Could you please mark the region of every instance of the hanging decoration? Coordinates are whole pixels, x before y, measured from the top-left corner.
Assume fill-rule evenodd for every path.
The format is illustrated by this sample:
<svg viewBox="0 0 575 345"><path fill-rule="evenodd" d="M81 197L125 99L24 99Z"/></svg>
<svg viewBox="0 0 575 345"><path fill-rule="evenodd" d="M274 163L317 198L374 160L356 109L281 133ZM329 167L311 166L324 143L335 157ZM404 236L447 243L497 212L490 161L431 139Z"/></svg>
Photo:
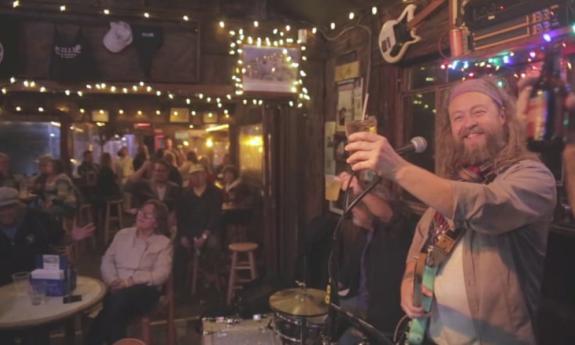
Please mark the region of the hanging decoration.
<svg viewBox="0 0 575 345"><path fill-rule="evenodd" d="M523 78L528 70L537 70L539 66L538 62L542 61L547 45L553 42L552 38L547 33L541 36L543 41L536 47L531 48L527 47L522 47L515 50L504 50L491 56L484 58L476 58L446 60L440 65L441 69L447 72L449 81L463 80L497 73L500 74L510 74L516 79ZM575 51L575 45L571 44L566 41L560 41L560 43L566 51ZM566 66L570 71L572 67L570 62L567 62Z"/></svg>
<svg viewBox="0 0 575 345"><path fill-rule="evenodd" d="M216 27L220 30L226 30L230 39L229 54L238 56L236 65L233 69L232 81L235 89L234 94L218 95L209 95L201 93L190 95L183 95L178 92L156 87L148 83L141 82L131 85L103 82L89 83L82 87L49 86L38 81L13 77L8 80L0 81L0 90L2 95L7 95L12 92L21 92L25 91L56 94L63 94L69 97L82 97L88 94L123 94L155 96L174 105L210 104L222 109L225 103L240 102L245 105L262 106L265 101L261 98L244 97L243 76L247 71L242 58L242 47L247 46L281 48L285 64L293 69L298 74L290 88L290 92L297 96L287 102L289 106L301 108L312 99L303 79L307 76L305 68L307 58L306 54L308 35L315 35L318 31L318 27L295 28L290 25L275 28L269 33L263 33L261 27L266 26L258 21L253 21L251 26L228 25L224 20L217 20ZM63 15L68 14L141 19L159 21L179 22L183 25L188 25L193 18L192 14L179 12L154 9L141 10L89 5L78 3L49 3L21 0L0 1L0 8L10 8L15 11L38 11ZM357 23L367 16L377 16L379 12L377 5L350 11L345 19L340 19L342 24L330 23L329 29L344 28L346 23ZM300 60L295 62L288 49L298 49ZM118 114L122 115L123 110L118 108ZM197 110L191 109L192 116ZM228 114L229 110L223 109ZM163 112L157 111L157 115Z"/></svg>

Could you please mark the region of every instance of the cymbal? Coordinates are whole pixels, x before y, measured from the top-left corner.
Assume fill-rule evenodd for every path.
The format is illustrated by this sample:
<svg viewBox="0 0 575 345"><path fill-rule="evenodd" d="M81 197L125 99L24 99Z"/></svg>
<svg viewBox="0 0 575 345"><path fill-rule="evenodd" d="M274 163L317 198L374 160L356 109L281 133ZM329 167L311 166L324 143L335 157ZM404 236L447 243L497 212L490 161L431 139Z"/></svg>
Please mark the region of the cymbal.
<svg viewBox="0 0 575 345"><path fill-rule="evenodd" d="M316 289L306 288L293 288L279 291L270 296L269 303L272 309L276 311L291 315L309 317L322 315L328 313L328 306L324 303L325 291Z"/></svg>

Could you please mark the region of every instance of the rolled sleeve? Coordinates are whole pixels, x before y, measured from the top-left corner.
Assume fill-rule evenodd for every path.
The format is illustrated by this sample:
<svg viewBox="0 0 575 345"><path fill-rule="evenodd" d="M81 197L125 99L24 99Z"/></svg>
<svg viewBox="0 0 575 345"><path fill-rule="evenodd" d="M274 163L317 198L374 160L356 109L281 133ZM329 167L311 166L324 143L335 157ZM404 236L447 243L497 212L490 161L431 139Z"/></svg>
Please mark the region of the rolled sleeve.
<svg viewBox="0 0 575 345"><path fill-rule="evenodd" d="M527 224L552 216L556 198L556 189L555 180L552 174L540 161L523 161L516 164L501 174L490 184L482 184L452 181L454 196L454 209L452 219L457 227L463 226L471 230L486 234L491 234L495 235L511 231Z"/></svg>

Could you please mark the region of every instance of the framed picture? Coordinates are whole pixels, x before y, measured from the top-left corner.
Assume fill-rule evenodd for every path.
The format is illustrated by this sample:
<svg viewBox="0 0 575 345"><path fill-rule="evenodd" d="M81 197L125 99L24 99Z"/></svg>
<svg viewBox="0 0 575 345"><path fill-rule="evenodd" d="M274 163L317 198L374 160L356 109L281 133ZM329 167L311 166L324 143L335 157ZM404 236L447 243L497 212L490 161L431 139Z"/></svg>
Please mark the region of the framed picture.
<svg viewBox="0 0 575 345"><path fill-rule="evenodd" d="M299 49L293 48L261 47L247 45L242 47L243 73L243 89L247 92L266 92L289 93L296 93L297 90L294 85L298 78L298 69L300 57Z"/></svg>
<svg viewBox="0 0 575 345"><path fill-rule="evenodd" d="M329 121L325 123L324 138L324 170L325 174L335 174L336 170L335 151L335 141L336 125L335 121Z"/></svg>

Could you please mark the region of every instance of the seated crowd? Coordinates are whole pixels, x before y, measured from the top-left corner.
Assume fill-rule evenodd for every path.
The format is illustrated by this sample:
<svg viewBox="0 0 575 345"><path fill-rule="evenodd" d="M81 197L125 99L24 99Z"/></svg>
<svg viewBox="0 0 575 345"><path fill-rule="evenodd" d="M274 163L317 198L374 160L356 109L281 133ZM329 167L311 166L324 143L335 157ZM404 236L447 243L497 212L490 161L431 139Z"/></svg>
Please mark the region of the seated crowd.
<svg viewBox="0 0 575 345"><path fill-rule="evenodd" d="M101 153L100 164L95 164L92 152L86 151L74 179L65 173L62 162L49 156L38 158L39 175L32 178L26 178L13 172L10 165L10 156L0 152L0 285L11 283L13 273L34 270L38 254L67 254L66 248L101 231L106 203L113 200L129 200L129 206L123 211L135 217L135 225L118 230L111 243L104 243L107 248L101 262L101 278L108 288L101 310L91 326L86 338L88 344L110 344L125 336L128 325L136 317L147 313L156 306L165 283L174 271L176 292L180 294L190 293L185 288L187 268L193 254L208 257L207 262L217 262L222 253L222 238L226 223L222 210L223 201L234 207L239 198L246 198L250 190L242 183L241 193L236 193L241 182L236 168L231 167L223 168L224 188L216 188L211 168L201 163L192 151L185 156L167 147L150 158L147 149L140 148L133 161L126 148L121 149L114 163L109 153ZM12 344L17 337L24 343L40 344L47 340L47 329L41 342L37 336L32 340L26 335L0 331L0 344ZM95 223L76 227L76 215L81 204L89 204L94 212ZM245 200L241 202L242 209L251 207Z"/></svg>

